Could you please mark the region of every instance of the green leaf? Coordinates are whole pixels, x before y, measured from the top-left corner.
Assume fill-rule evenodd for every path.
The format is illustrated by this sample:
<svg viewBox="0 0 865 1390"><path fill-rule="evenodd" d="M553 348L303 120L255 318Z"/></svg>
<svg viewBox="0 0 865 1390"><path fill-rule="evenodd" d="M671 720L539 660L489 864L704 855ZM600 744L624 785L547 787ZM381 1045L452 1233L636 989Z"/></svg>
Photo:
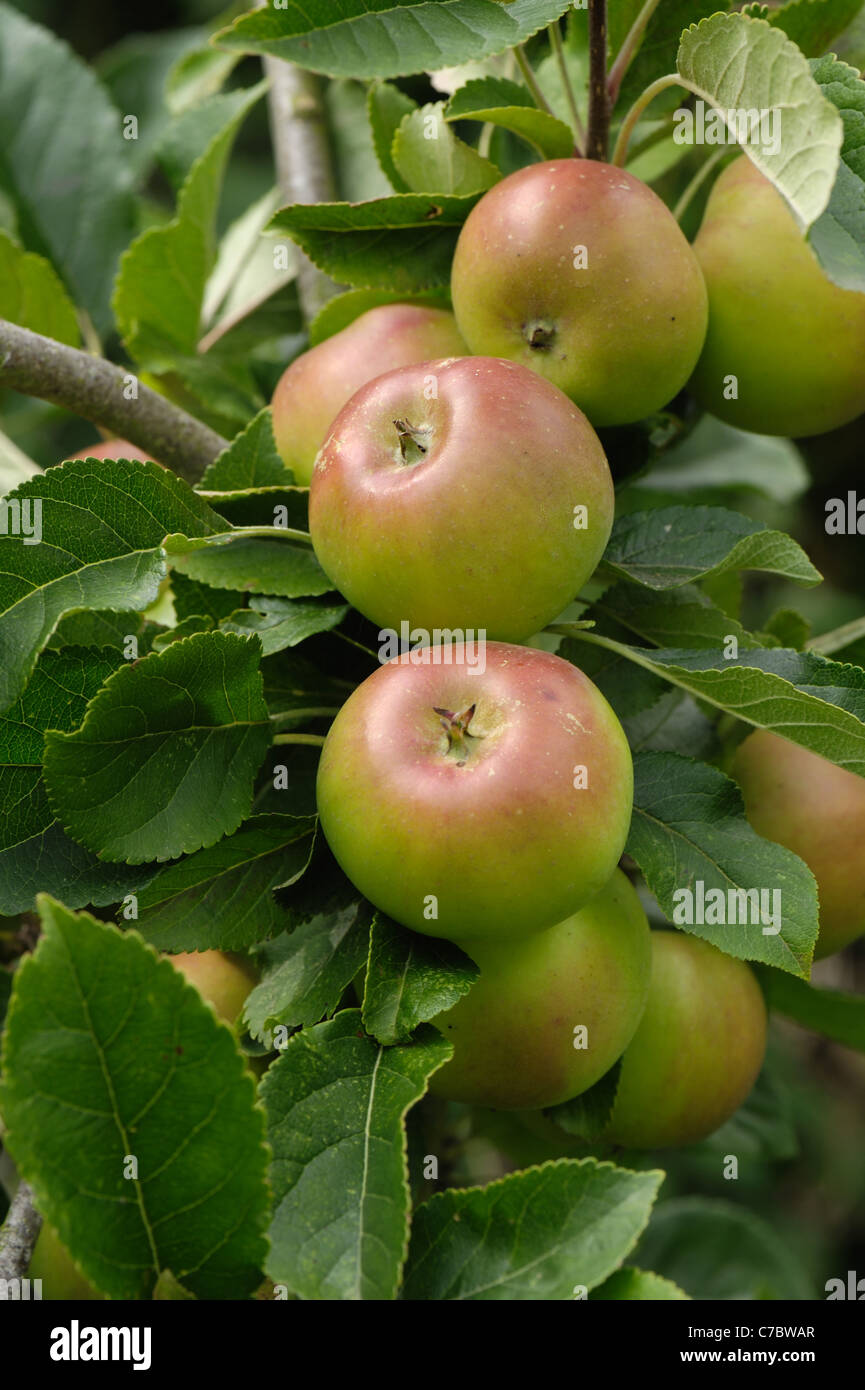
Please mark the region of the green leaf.
<svg viewBox="0 0 865 1390"><path fill-rule="evenodd" d="M700 501L703 494L720 490L757 491L779 502L793 501L807 491L812 484L802 454L790 440L774 437L760 436L738 430L706 414L686 438L663 453L634 484L633 492L650 491L685 493L689 501Z"/></svg>
<svg viewBox="0 0 865 1390"><path fill-rule="evenodd" d="M626 1266L616 1271L600 1286L592 1292L589 1300L647 1301L663 1301L686 1300L690 1297L672 1282L656 1274L632 1267Z"/></svg>
<svg viewBox="0 0 865 1390"><path fill-rule="evenodd" d="M715 14L719 8L720 0L664 0L656 9L649 21L639 48L624 77L617 102L617 112L623 113L651 83L675 70L676 56L682 32L691 24ZM632 23L642 8L642 0L632 6L631 0L627 0L628 16L624 26L612 17L610 27L611 51L617 52ZM622 8L615 0L610 0L611 7Z"/></svg>
<svg viewBox="0 0 865 1390"><path fill-rule="evenodd" d="M405 1299L540 1301L572 1299L579 1288L590 1289L604 1281L631 1252L646 1223L664 1175L656 1170L636 1173L590 1158L582 1160L564 1159L510 1175L483 1188L451 1190L436 1195L416 1209L404 1290Z"/></svg>
<svg viewBox="0 0 865 1390"><path fill-rule="evenodd" d="M192 616L210 616L216 624L237 610L238 595L230 591L218 590L204 584L199 584L177 571L171 574L171 591L178 623Z"/></svg>
<svg viewBox="0 0 865 1390"><path fill-rule="evenodd" d="M618 583L608 590L587 611L587 616L599 620L598 632L627 639L635 637L662 646L674 640L680 648L722 647L731 638L735 638L741 648L750 649L760 646L758 639L743 628L741 624L717 607L703 592L691 585L659 591L639 587L634 584Z"/></svg>
<svg viewBox="0 0 865 1390"><path fill-rule="evenodd" d="M675 752L706 761L717 761L721 750L716 725L708 719L692 698L675 689L667 689L655 704L633 716L625 717L622 721L632 752L647 750Z"/></svg>
<svg viewBox="0 0 865 1390"><path fill-rule="evenodd" d="M272 188L248 208L228 228L221 238L214 267L208 279L202 309L202 320L209 330L202 340L202 350L208 351L235 326L289 283L296 274L296 259L293 249L282 243L287 252L285 268L277 268L274 242L261 234L282 201L279 189ZM280 323L280 331L288 326Z"/></svg>
<svg viewBox="0 0 865 1390"><path fill-rule="evenodd" d="M215 544L175 535L165 538L165 550L172 570L179 570L195 581L219 588L291 598L321 595L333 591L333 584L321 567L311 547L292 543L287 539L266 539L254 537L222 538ZM279 529L274 527L274 536L279 537Z"/></svg>
<svg viewBox="0 0 865 1390"><path fill-rule="evenodd" d="M303 602L267 597L252 600L250 609L236 611L221 623L222 630L246 636L254 634L260 638L265 657L295 646L310 636L333 629L342 622L350 610L347 604Z"/></svg>
<svg viewBox="0 0 865 1390"><path fill-rule="evenodd" d="M132 196L133 166L120 117L93 71L61 40L5 3L0 6L0 189L12 202L26 249L50 258L77 303L87 309L99 333L110 327L109 298L118 259L133 232L134 208Z"/></svg>
<svg viewBox="0 0 865 1390"><path fill-rule="evenodd" d="M363 1019L365 1030L384 1045L407 1039L420 1022L427 1021L456 1004L467 993L479 974L477 967L460 949L449 942L420 936L403 928L382 914L376 914L372 925L363 1010Z"/></svg>
<svg viewBox="0 0 865 1390"><path fill-rule="evenodd" d="M457 137L444 118L445 103L441 101L418 108L404 117L394 137L392 152L393 163L412 192L464 196L486 191L501 179L501 173L491 162Z"/></svg>
<svg viewBox="0 0 865 1390"><path fill-rule="evenodd" d="M794 979L775 970L760 971L760 978L770 1008L785 1015L806 1028L830 1038L836 1042L861 1052L865 1052L865 997L839 991L818 988L802 980Z"/></svg>
<svg viewBox="0 0 865 1390"><path fill-rule="evenodd" d="M179 478L155 463L100 460L74 460L55 467L21 485L6 500L25 503L44 514L42 544L29 545L24 537L0 535L0 709L5 709L21 693L38 656L60 619L76 609L141 610L154 601L167 571L161 544L166 534L179 531L199 537L227 531L227 524Z"/></svg>
<svg viewBox="0 0 865 1390"><path fill-rule="evenodd" d="M695 1300L724 1301L783 1300L811 1301L818 1295L793 1249L778 1237L768 1222L738 1203L696 1197L671 1199L658 1205L637 1251L637 1261L676 1283Z"/></svg>
<svg viewBox="0 0 865 1390"><path fill-rule="evenodd" d="M182 1286L170 1270L163 1270L155 1285L152 1297L154 1301L189 1301L195 1299L195 1295L191 1293Z"/></svg>
<svg viewBox="0 0 865 1390"><path fill-rule="evenodd" d="M788 0L781 8L770 10L766 16L769 23L780 29L809 57L815 57L825 53L831 41L842 32L861 10L863 0Z"/></svg>
<svg viewBox="0 0 865 1390"><path fill-rule="evenodd" d="M91 1282L114 1299L147 1298L166 1269L198 1298L227 1299L248 1297L260 1282L268 1201L263 1124L252 1081L230 1032L169 962L159 960L134 932L124 933L42 896L39 903L44 933L35 952L18 969L4 1038L2 1104L8 1144L22 1177L31 1185L37 1205ZM132 1157L137 1161L137 1176L128 1176Z"/></svg>
<svg viewBox="0 0 865 1390"><path fill-rule="evenodd" d="M511 0L506 5L495 0L391 0L387 7L371 9L367 0L342 0L337 9L331 0L308 0L302 5L276 11L270 7L245 15L215 37L222 46L244 52L271 54L332 77L387 78L438 69L488 57L520 44L566 12L571 0Z"/></svg>
<svg viewBox="0 0 865 1390"><path fill-rule="evenodd" d="M411 188L399 171L392 156L394 138L402 120L406 115L418 109L416 102L391 83L375 82L369 87L367 110L375 152L381 169L396 192L407 193Z"/></svg>
<svg viewBox="0 0 865 1390"><path fill-rule="evenodd" d="M215 626L214 620L210 616L198 615L185 619L174 627L158 635L153 641L152 650L156 652L162 652L168 646L187 637L199 633L212 631Z"/></svg>
<svg viewBox="0 0 865 1390"><path fill-rule="evenodd" d="M857 70L829 55L812 63L812 73L825 95L840 112L844 133L840 164L828 206L811 228L810 240L825 272L837 285L849 290L865 292L865 85Z"/></svg>
<svg viewBox="0 0 865 1390"><path fill-rule="evenodd" d="M819 927L816 885L806 865L790 851L758 836L745 817L741 793L734 782L717 769L671 753L646 752L636 755L634 812L626 849L639 866L666 916L675 924L737 958L765 962L795 974L807 975ZM703 883L705 917L721 916L722 922L687 920L699 915L699 883ZM768 917L774 917L775 890L780 894L780 921L761 919L764 899ZM713 912L709 895L715 891L723 897L723 908ZM747 900L741 895L751 890L753 896Z"/></svg>
<svg viewBox="0 0 865 1390"><path fill-rule="evenodd" d="M761 570L807 586L818 584L822 578L800 546L790 537L724 508L676 506L622 515L615 524L601 565L611 574L654 589L673 588L731 570Z"/></svg>
<svg viewBox="0 0 865 1390"><path fill-rule="evenodd" d="M776 149L753 142L742 146L755 165L782 192L798 225L805 231L826 209L835 179L843 135L841 117L813 79L807 59L779 28L741 14L717 14L691 26L682 34L676 68L692 92L723 113L728 130L736 131L736 112L776 110L782 115Z"/></svg>
<svg viewBox="0 0 865 1390"><path fill-rule="evenodd" d="M339 79L324 84L324 102L332 153L336 196L350 202L389 194L392 187L380 164L368 115L366 85L352 80Z"/></svg>
<svg viewBox="0 0 865 1390"><path fill-rule="evenodd" d="M604 1076L585 1092L569 1101L545 1110L544 1114L568 1134L592 1141L599 1139L611 1118L619 1083L621 1064L619 1060Z"/></svg>
<svg viewBox="0 0 865 1390"><path fill-rule="evenodd" d="M425 1090L428 1077L450 1057L450 1045L431 1028L425 1026L412 1046L384 1048L363 1035L359 1010L346 1010L331 1021L295 1035L262 1081L261 1092L268 1114L268 1137L274 1153L271 1175L274 1203L268 1275L302 1298L320 1300L393 1300L396 1295L408 1240L409 1195L404 1116Z"/></svg>
<svg viewBox="0 0 865 1390"><path fill-rule="evenodd" d="M33 909L38 892L63 893L70 906L103 905L117 901L152 878L153 869L132 870L102 863L86 849L69 839L50 807L42 773L44 732L49 728L73 731L84 717L89 701L123 660L118 652L66 648L62 652L44 651L23 696L0 717L0 913L8 915Z"/></svg>
<svg viewBox="0 0 865 1390"><path fill-rule="evenodd" d="M116 613L108 610L100 611L79 610L70 613L60 621L48 640L46 650L61 650L66 647L109 647L121 653L125 659L131 659L129 641L130 637L134 638L138 648L136 656L147 655L163 628L139 613Z"/></svg>
<svg viewBox="0 0 865 1390"><path fill-rule="evenodd" d="M275 966L247 998L245 1009L245 1019L251 1035L271 1047L276 1028L294 1028L315 1024L336 1011L347 987L367 961L372 907L354 895L347 905L323 911L275 942L267 957Z"/></svg>
<svg viewBox="0 0 865 1390"><path fill-rule="evenodd" d="M218 93L240 60L240 54L221 51L208 46L183 54L173 65L165 82L165 99L172 114L179 114Z"/></svg>
<svg viewBox="0 0 865 1390"><path fill-rule="evenodd" d="M357 204L340 203L296 204L278 212L269 227L287 233L315 264L342 283L368 288L381 288L402 295L449 285L451 262L461 226L481 194L431 196L408 192Z"/></svg>
<svg viewBox="0 0 865 1390"><path fill-rule="evenodd" d="M252 88L210 98L207 107L211 139L203 153L193 163L179 196L176 216L167 226L151 227L141 234L123 256L112 302L118 326L130 353L140 362L159 370L178 354L193 356L197 351L206 283L215 261L215 226L220 190L230 150L240 124L265 90L264 82ZM202 120L202 108L195 108L184 119L194 123Z"/></svg>
<svg viewBox="0 0 865 1390"><path fill-rule="evenodd" d="M23 250L4 232L0 230L0 317L28 329L74 347L79 345L80 338L75 307L50 261L41 256Z"/></svg>
<svg viewBox="0 0 865 1390"><path fill-rule="evenodd" d="M410 303L446 309L450 307L447 291L441 289L415 295L407 295L388 290L354 289L336 295L326 303L313 320L309 330L309 343L312 348L350 325L362 314L373 308L392 303Z"/></svg>
<svg viewBox="0 0 865 1390"><path fill-rule="evenodd" d="M447 121L472 120L486 122L508 130L529 142L542 159L548 160L571 157L574 153L574 135L567 124L536 106L528 90L517 83L504 78L488 77L469 81L452 96L444 112Z"/></svg>
<svg viewBox="0 0 865 1390"><path fill-rule="evenodd" d="M236 829L251 809L254 777L270 746L271 732L258 667L260 644L219 632L194 635L113 674L91 702L82 726L74 733L50 732L45 741L45 779L52 807L73 837L109 861L162 861L209 846Z"/></svg>
<svg viewBox="0 0 865 1390"><path fill-rule="evenodd" d="M264 526L276 527L275 536L286 530L309 532L309 488L284 483L280 485L247 488L233 491L209 491L199 488L198 492L218 513L240 530L250 527L258 529Z"/></svg>
<svg viewBox="0 0 865 1390"><path fill-rule="evenodd" d="M138 898L138 929L145 939L162 951L242 950L286 929L286 912L278 906L272 890L300 876L310 860L315 822L312 818L274 815L251 816L234 834L162 871Z"/></svg>

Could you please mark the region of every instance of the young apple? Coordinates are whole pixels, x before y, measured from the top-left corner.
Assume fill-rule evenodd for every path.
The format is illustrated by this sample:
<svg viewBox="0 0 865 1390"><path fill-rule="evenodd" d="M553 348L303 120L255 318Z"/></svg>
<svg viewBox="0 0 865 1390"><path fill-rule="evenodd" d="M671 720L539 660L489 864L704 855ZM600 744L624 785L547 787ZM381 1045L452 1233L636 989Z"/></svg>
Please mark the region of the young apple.
<svg viewBox="0 0 865 1390"><path fill-rule="evenodd" d="M310 491L310 530L317 557L332 582L359 611L382 628L481 629L493 640L522 641L559 615L595 570L608 540L613 518L613 487L604 450L584 415L559 390L518 364L491 358L459 358L407 367L380 377L357 393L338 417L317 460Z"/></svg>
<svg viewBox="0 0 865 1390"><path fill-rule="evenodd" d="M200 952L178 953L167 957L171 962L213 1007L220 1018L233 1025L239 1017L246 999L256 982L255 972L244 957L214 950Z"/></svg>
<svg viewBox="0 0 865 1390"><path fill-rule="evenodd" d="M380 374L402 366L446 356L463 354L466 350L452 314L444 310L408 304L390 304L368 310L347 327L298 357L285 371L276 387L272 404L273 427L278 451L301 485L310 483L315 458L337 414L359 388Z"/></svg>
<svg viewBox="0 0 865 1390"><path fill-rule="evenodd" d="M564 1102L588 1089L607 1072L629 1044L645 1007L651 964L651 933L637 894L627 877L618 868L606 886L579 912L564 921L519 942L498 943L477 941L470 950L482 973L468 995L433 1022L455 1047L454 1058L432 1077L429 1090L443 1098L499 1109L536 1109Z"/></svg>
<svg viewBox="0 0 865 1390"><path fill-rule="evenodd" d="M511 358L547 378L572 398L596 427L632 423L661 408L685 385L699 357L707 327L707 294L698 260L669 209L650 188L623 170L596 160L566 159L530 165L501 180L476 204L460 233L453 262L451 287L456 321L472 352Z"/></svg>
<svg viewBox="0 0 865 1390"><path fill-rule="evenodd" d="M585 905L608 881L623 850L630 823L633 790L631 754L621 725L600 692L577 667L545 651L492 643L485 646L485 669L472 669L455 646L429 647L383 665L354 691L331 725L318 769L317 796L322 829L340 866L361 892L396 921L423 934L462 942L515 940L556 924Z"/></svg>

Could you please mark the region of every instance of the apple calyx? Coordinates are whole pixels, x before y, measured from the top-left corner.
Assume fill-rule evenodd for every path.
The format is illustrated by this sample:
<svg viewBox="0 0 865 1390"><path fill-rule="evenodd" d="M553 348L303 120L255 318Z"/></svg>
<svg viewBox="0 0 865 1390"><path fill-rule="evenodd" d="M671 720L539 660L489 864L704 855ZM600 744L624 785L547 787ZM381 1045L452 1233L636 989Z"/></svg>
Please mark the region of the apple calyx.
<svg viewBox="0 0 865 1390"><path fill-rule="evenodd" d="M548 319L531 320L523 326L523 335L530 349L541 351L550 348L556 336L556 326Z"/></svg>
<svg viewBox="0 0 865 1390"><path fill-rule="evenodd" d="M448 738L448 755L456 757L458 767L464 765L471 749L471 745L478 736L470 734L468 727L476 709L476 704L474 703L460 714L436 706L433 711L440 717L439 721Z"/></svg>
<svg viewBox="0 0 865 1390"><path fill-rule="evenodd" d="M415 464L425 457L431 442L432 430L430 426L414 426L406 419L395 419L393 423L397 431L402 461L407 464Z"/></svg>

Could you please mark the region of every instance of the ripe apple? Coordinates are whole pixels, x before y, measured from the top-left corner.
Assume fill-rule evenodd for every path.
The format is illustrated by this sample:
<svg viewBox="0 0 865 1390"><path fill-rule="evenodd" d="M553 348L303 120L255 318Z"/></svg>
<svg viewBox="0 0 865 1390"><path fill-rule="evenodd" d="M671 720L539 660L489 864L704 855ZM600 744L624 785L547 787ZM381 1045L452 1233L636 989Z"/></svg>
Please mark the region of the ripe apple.
<svg viewBox="0 0 865 1390"><path fill-rule="evenodd" d="M676 931L653 931L651 977L647 1005L636 1031L624 1054L617 1096L605 1138L626 1147L644 1149L686 1145L708 1136L730 1117L749 1094L762 1064L766 1045L766 1010L762 994L750 967L699 938Z"/></svg>
<svg viewBox="0 0 865 1390"><path fill-rule="evenodd" d="M460 233L453 262L451 288L457 324L472 352L511 358L546 377L574 400L596 427L634 422L666 405L686 383L697 361L706 332L707 298L699 263L671 212L652 190L625 171L595 160L569 159L532 165L503 178L476 204Z"/></svg>
<svg viewBox="0 0 865 1390"><path fill-rule="evenodd" d="M431 632L438 628L483 629L492 640L521 641L559 615L595 570L610 534L614 505L612 480L602 446L585 417L561 392L518 364L492 358L459 358L401 368L364 386L339 415L317 460L310 491L310 530L317 558L334 584L359 611L381 627L398 629L403 621Z"/></svg>
<svg viewBox="0 0 865 1390"><path fill-rule="evenodd" d="M433 1021L455 1048L453 1059L431 1078L430 1091L446 1099L500 1109L537 1109L566 1101L588 1089L612 1066L630 1042L645 1006L651 965L651 940L648 922L636 892L624 874L616 868L610 881L586 907L558 924L518 942L477 941L470 952L482 972L468 995Z"/></svg>
<svg viewBox="0 0 865 1390"><path fill-rule="evenodd" d="M738 428L770 435L807 436L834 429L865 411L865 294L838 287L827 278L783 198L746 155L740 157L723 172L714 184L694 249L704 272L710 303L709 329L703 351L691 382L691 389L703 408ZM728 399L730 377L736 377L738 399Z"/></svg>
<svg viewBox="0 0 865 1390"><path fill-rule="evenodd" d="M79 451L68 456L69 459L85 459L89 457L100 459L115 459L120 458L143 461L152 460L152 455L123 439L100 440Z"/></svg>
<svg viewBox="0 0 865 1390"><path fill-rule="evenodd" d="M346 328L299 356L284 372L276 388L272 403L273 426L278 452L292 470L299 485L309 485L315 458L337 414L361 386L380 374L402 366L448 356L465 354L466 349L451 312L409 304L388 304L367 311Z"/></svg>
<svg viewBox="0 0 865 1390"><path fill-rule="evenodd" d="M559 657L541 650L489 643L485 650L485 669L473 671L456 646L429 647L383 665L353 692L330 727L319 766L317 794L322 830L343 871L370 901L401 924L424 934L460 942L514 940L553 925L583 907L608 881L622 852L629 827L633 791L631 755L622 727L601 693L581 671Z"/></svg>
<svg viewBox="0 0 865 1390"><path fill-rule="evenodd" d="M220 1018L233 1025L239 1017L246 999L257 981L251 966L243 956L211 950L201 952L179 953L167 957L171 962L213 1007Z"/></svg>
<svg viewBox="0 0 865 1390"><path fill-rule="evenodd" d="M820 930L814 956L818 959L838 951L865 932L865 779L858 776L775 734L760 729L746 738L736 751L731 769L741 788L749 821L760 836L785 846L805 861L817 881L820 915Z"/></svg>
<svg viewBox="0 0 865 1390"><path fill-rule="evenodd" d="M41 1297L45 1301L66 1301L101 1300L104 1296L90 1283L74 1261L53 1227L44 1221L34 1249L27 1277L32 1280L38 1279L42 1281Z"/></svg>

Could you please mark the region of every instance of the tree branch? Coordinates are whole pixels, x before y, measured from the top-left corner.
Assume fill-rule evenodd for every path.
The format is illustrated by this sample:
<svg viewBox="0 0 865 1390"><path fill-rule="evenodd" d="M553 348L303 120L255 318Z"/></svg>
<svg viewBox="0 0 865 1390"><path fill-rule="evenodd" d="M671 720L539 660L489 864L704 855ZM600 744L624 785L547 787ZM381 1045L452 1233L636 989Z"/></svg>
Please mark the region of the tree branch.
<svg viewBox="0 0 865 1390"><path fill-rule="evenodd" d="M589 40L590 62L589 107L587 157L603 161L608 159L610 116L610 103L607 82L607 23L606 0L589 0Z"/></svg>
<svg viewBox="0 0 865 1390"><path fill-rule="evenodd" d="M0 1233L0 1279L9 1280L24 1277L29 1267L35 1246L42 1224L42 1219L33 1206L31 1190L26 1183L20 1181Z"/></svg>
<svg viewBox="0 0 865 1390"><path fill-rule="evenodd" d="M133 372L0 319L0 385L52 402L137 445L190 482L196 480L211 461L227 446L227 441L205 425L136 380ZM136 398L127 399L132 380L136 385Z"/></svg>
<svg viewBox="0 0 865 1390"><path fill-rule="evenodd" d="M290 203L318 203L336 200L336 193L323 99L323 82L318 76L281 59L266 56L262 61L269 80L269 112L278 183L282 196ZM298 261L298 291L304 317L308 324L339 287L296 247Z"/></svg>

